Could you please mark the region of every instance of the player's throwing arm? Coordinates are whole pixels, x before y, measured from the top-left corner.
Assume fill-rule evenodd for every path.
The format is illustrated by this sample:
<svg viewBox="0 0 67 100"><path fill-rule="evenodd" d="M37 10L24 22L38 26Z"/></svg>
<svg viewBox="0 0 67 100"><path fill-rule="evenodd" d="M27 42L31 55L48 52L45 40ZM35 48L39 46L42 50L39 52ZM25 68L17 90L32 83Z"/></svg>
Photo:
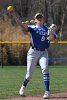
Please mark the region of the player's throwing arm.
<svg viewBox="0 0 67 100"><path fill-rule="evenodd" d="M13 16L16 21L23 29L28 30L28 26L24 23L21 22L17 17L15 13L15 11L13 7L14 6L8 6L7 8L7 12L11 15Z"/></svg>

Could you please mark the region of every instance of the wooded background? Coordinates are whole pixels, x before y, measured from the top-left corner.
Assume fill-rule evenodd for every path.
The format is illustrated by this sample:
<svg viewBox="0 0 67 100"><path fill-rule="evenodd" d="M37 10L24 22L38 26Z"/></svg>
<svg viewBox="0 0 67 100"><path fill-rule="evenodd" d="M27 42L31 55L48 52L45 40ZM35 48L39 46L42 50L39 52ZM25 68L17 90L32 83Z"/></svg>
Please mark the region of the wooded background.
<svg viewBox="0 0 67 100"><path fill-rule="evenodd" d="M33 19L34 15L38 12L42 12L43 13L45 17L45 21L48 26L53 23L54 23L59 27L61 32L60 35L64 35L59 37L62 37L65 41L66 39L67 33L66 35L67 30L66 25L67 27L67 16L66 18L67 14L67 0L0 0L0 15L4 13L2 12L5 12L4 9L5 11L8 5L13 5L16 11L20 17L24 20L25 18L25 20L28 19L30 20Z"/></svg>

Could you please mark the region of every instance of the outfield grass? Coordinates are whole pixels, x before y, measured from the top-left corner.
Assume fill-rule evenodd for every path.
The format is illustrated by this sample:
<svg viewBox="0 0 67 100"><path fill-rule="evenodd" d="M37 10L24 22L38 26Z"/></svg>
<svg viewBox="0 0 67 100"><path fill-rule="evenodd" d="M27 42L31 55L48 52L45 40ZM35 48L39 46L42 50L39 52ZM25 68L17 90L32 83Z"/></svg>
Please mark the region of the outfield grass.
<svg viewBox="0 0 67 100"><path fill-rule="evenodd" d="M19 96L18 92L19 90L25 75L26 71L26 67L24 66L22 67L8 67L0 68L0 100L7 98L10 98ZM51 67L51 65L49 69L50 75L50 87L51 93L60 92L67 91L67 66L61 66L63 67L57 66L55 66ZM27 95L41 95L43 94L45 90L43 82L42 74L40 69L39 66L35 69L34 73L33 78L29 83L27 87L26 94Z"/></svg>

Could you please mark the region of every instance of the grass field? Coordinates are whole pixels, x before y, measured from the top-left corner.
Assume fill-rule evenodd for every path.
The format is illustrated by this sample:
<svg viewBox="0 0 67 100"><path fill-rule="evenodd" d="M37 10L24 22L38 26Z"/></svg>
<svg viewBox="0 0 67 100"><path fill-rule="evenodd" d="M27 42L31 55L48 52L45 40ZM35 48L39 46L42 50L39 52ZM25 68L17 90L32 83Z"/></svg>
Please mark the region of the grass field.
<svg viewBox="0 0 67 100"><path fill-rule="evenodd" d="M18 92L22 83L23 80L26 72L26 68L25 66L19 67L15 66L13 68L13 66L11 67L7 66L9 67L0 68L0 100L8 98L17 97L19 96ZM62 92L63 92L67 91L67 66L51 66L49 67L50 77L50 87L51 93ZM29 83L27 87L26 94L27 95L41 95L43 94L45 90L43 82L42 74L39 66L35 69L34 73L33 78Z"/></svg>

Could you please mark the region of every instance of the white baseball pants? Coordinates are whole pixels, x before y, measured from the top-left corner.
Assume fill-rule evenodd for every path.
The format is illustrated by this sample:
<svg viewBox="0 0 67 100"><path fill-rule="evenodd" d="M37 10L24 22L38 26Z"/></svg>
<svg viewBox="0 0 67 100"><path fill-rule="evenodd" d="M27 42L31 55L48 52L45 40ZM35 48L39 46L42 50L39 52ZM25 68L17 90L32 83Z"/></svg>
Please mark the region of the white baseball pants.
<svg viewBox="0 0 67 100"><path fill-rule="evenodd" d="M41 69L43 74L47 74L48 72L48 51L46 49L43 51L38 51L31 48L30 48L27 55L27 68L26 77L25 78L29 80L31 79L36 65L37 65L38 60L39 62L40 67L41 65Z"/></svg>

